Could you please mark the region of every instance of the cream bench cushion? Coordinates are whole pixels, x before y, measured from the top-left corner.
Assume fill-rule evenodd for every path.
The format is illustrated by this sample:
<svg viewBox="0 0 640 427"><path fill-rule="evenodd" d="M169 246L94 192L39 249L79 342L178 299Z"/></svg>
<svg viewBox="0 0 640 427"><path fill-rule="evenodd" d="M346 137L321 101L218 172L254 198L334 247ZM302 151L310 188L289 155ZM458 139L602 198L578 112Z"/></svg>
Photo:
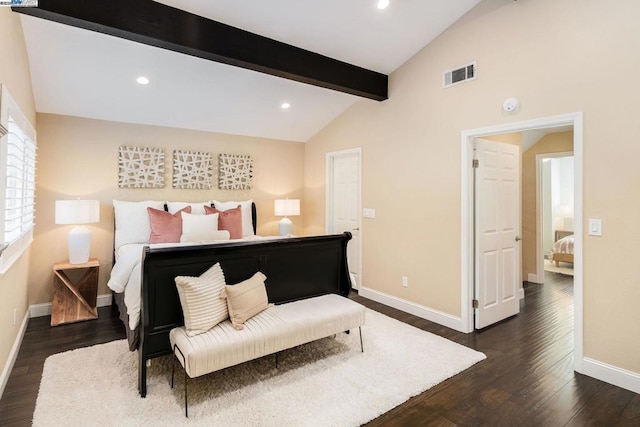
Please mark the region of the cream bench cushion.
<svg viewBox="0 0 640 427"><path fill-rule="evenodd" d="M177 345L185 359L177 352L177 358L183 366L187 374L192 378L290 348L364 325L365 319L365 307L347 298L334 294L330 294L270 307L247 321L243 330L236 330L228 319L202 334L189 338L184 327L174 328L170 333L171 348Z"/></svg>

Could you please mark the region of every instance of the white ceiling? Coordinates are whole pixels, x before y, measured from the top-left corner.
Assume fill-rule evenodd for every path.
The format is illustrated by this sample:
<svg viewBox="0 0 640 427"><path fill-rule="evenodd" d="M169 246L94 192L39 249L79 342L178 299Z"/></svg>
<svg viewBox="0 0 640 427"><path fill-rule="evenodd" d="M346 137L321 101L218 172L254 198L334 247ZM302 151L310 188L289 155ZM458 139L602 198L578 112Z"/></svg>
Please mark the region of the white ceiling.
<svg viewBox="0 0 640 427"><path fill-rule="evenodd" d="M37 111L41 112L101 119L305 142L354 103L358 97L205 60L28 16L22 15L22 19L30 65ZM218 0L214 1L162 0L161 2L196 14L353 64L387 74L392 72L481 0L392 0L388 10L376 9L377 0L336 0L314 1L288 0ZM141 75L147 76L151 82L144 87L134 81ZM285 101L291 104L290 110L281 110L280 105Z"/></svg>

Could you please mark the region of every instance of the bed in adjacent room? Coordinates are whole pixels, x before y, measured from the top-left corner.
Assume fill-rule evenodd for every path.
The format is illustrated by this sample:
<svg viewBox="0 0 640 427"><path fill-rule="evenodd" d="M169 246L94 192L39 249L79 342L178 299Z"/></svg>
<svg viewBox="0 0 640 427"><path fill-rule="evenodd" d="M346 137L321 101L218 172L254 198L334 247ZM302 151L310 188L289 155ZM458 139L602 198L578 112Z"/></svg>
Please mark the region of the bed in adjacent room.
<svg viewBox="0 0 640 427"><path fill-rule="evenodd" d="M555 230L555 242L552 248L552 260L558 268L560 262L574 263L574 235L573 231Z"/></svg>

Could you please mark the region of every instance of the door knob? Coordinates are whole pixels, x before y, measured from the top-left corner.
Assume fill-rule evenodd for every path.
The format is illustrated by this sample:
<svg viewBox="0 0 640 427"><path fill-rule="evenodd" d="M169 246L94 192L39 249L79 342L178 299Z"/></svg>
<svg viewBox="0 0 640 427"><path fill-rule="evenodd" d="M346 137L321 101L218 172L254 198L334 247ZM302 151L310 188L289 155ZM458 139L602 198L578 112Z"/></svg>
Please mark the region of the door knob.
<svg viewBox="0 0 640 427"><path fill-rule="evenodd" d="M518 236L516 236L515 239L516 242L521 241L519 240L523 240Z"/></svg>

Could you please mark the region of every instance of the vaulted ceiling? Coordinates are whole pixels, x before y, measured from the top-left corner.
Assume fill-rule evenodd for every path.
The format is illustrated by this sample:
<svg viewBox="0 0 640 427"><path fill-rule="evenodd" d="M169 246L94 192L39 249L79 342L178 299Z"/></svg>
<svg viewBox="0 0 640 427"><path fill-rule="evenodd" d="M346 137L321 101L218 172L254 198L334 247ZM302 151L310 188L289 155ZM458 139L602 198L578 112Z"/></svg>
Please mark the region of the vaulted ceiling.
<svg viewBox="0 0 640 427"><path fill-rule="evenodd" d="M305 142L355 102L358 96L229 65L23 14L22 19L30 65L37 111L41 112L125 122L156 125ZM321 2L293 0L221 0L211 1L161 0L163 4L382 74L391 73L475 5L480 0L392 0L388 9L378 10L376 0L330 0ZM146 76L150 82L146 86L135 83L138 76ZM284 102L291 104L287 110L280 108Z"/></svg>

